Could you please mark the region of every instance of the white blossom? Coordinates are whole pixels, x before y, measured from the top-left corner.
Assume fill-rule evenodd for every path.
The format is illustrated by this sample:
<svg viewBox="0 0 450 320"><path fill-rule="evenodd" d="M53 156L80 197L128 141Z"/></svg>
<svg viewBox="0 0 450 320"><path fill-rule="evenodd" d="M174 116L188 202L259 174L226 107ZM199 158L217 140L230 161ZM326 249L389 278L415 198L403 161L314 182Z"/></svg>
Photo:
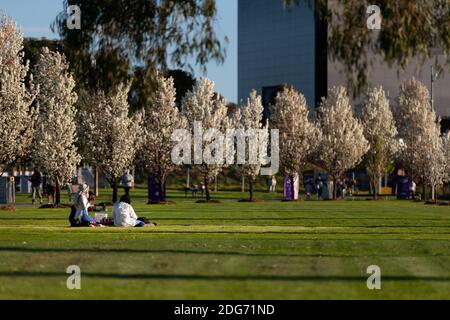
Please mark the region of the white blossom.
<svg viewBox="0 0 450 320"><path fill-rule="evenodd" d="M322 136L317 153L317 163L330 174L335 182L344 174L346 170L350 169L357 165L370 147L363 133L363 127L360 121L354 117L347 93L345 87L333 87L328 92L328 98L323 100L318 112L318 122L320 126ZM336 188L334 188L333 198L336 198Z"/></svg>
<svg viewBox="0 0 450 320"><path fill-rule="evenodd" d="M254 89L250 94L246 104L237 110L239 111L234 114L234 120L237 125L238 123L238 129L241 129L247 133L252 133L251 137L245 136L246 150L246 154L243 155L245 164L240 165L240 170L243 176L247 178L249 183L250 201L253 201L253 183L258 175L260 174L263 163L263 157L267 154L267 150L269 139L268 125L262 126L264 108L262 104L262 100L260 96L259 97ZM256 161L251 161L251 152L253 157L255 157Z"/></svg>
<svg viewBox="0 0 450 320"><path fill-rule="evenodd" d="M367 93L362 112L362 122L364 130L364 135L369 143L369 150L366 155L367 170L371 179L371 185L374 197L377 197L377 185L380 178L385 174L387 169L398 149L397 130L392 112L389 105L389 102L382 87L370 88Z"/></svg>
<svg viewBox="0 0 450 320"><path fill-rule="evenodd" d="M23 38L14 22L8 18L2 15L0 26L0 175L9 168L8 166L13 165L18 159L29 155L34 133L34 123L37 112L32 106L37 90L35 90L32 79L30 79L30 90L25 87L25 79L29 70L28 63L24 63L23 42Z"/></svg>
<svg viewBox="0 0 450 320"><path fill-rule="evenodd" d="M157 87L152 104L146 114L143 126L143 133L144 135L142 149L142 157L149 174L153 176L160 186L160 193L170 174L179 167L172 161L171 153L176 143L171 138L174 130L181 130L187 128L186 118L182 117L176 106L176 92L172 78L165 79L162 74L157 74Z"/></svg>
<svg viewBox="0 0 450 320"><path fill-rule="evenodd" d="M231 120L227 114L227 105L225 99L214 91L214 82L202 76L197 82L192 91L188 92L184 98L182 104L182 114L187 120L189 128L194 134L194 126L196 122L200 123L205 133L215 131L223 133L232 126ZM206 200L210 201L209 184L222 170L226 166L225 162L210 164L210 161L205 161L205 155L201 153L217 143L223 142L222 136L211 134L213 135L202 135L200 150L194 146L194 157L201 161L194 161L203 179L206 190ZM223 153L214 155L219 159L226 159L226 148L217 148L222 149Z"/></svg>
<svg viewBox="0 0 450 320"><path fill-rule="evenodd" d="M443 135L442 139L444 158L445 156L445 171L444 169L445 175L445 181L448 183L450 183L450 131L447 132L447 133Z"/></svg>
<svg viewBox="0 0 450 320"><path fill-rule="evenodd" d="M92 107L83 109L80 119L81 132L83 132L85 144L84 153L84 158L91 164L100 168L106 175L113 188L113 202L117 201L117 185L121 176L132 166L137 151L141 145L143 112L138 112L132 116L129 116L129 112L128 93L131 86L122 84L109 94L100 91L93 95L91 103Z"/></svg>
<svg viewBox="0 0 450 320"><path fill-rule="evenodd" d="M68 71L68 64L64 56L57 52L52 52L47 48L43 48L37 65L34 71L35 79L40 88L40 92L37 98L39 105L39 113L33 150L32 158L35 165L55 180L57 191L56 203L60 203L59 194L59 188L61 184L68 181L72 178L81 159L74 144L76 140L75 105L78 97L74 91L75 85L75 81Z"/></svg>
<svg viewBox="0 0 450 320"><path fill-rule="evenodd" d="M440 135L440 124L436 114L431 108L428 89L419 81L413 79L404 82L401 87L398 106L396 113L396 120L399 133L399 137L403 140L406 146L402 152L402 160L408 170L413 178L418 179L427 186L438 186L442 184L445 177L445 157L443 144Z"/></svg>
<svg viewBox="0 0 450 320"><path fill-rule="evenodd" d="M304 95L292 88L287 87L277 94L273 108L270 126L279 130L280 134L280 166L285 176L290 178L293 186L296 174L302 175L304 167L313 151L315 150L320 135L316 126L309 118L309 110Z"/></svg>

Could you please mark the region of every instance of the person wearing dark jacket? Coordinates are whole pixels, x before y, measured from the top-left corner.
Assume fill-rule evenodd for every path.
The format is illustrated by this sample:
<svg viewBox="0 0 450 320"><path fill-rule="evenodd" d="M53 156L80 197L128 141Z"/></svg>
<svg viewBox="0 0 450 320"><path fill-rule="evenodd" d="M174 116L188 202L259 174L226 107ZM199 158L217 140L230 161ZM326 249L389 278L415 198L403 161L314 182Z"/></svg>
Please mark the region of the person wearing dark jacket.
<svg viewBox="0 0 450 320"><path fill-rule="evenodd" d="M40 201L40 204L42 204L42 195L40 189L41 182L42 178L41 174L36 167L35 169L34 167L34 171L32 175L29 179L32 185L32 202L33 206L35 204L36 194L37 193L39 197Z"/></svg>

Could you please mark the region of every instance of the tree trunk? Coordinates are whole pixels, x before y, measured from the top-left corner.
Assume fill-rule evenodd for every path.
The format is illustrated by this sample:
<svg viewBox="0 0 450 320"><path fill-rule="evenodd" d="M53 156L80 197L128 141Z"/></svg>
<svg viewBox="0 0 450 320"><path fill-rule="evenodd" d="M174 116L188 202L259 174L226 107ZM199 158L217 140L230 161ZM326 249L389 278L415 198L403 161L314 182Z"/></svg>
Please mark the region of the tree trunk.
<svg viewBox="0 0 450 320"><path fill-rule="evenodd" d="M253 200L253 181L250 177L249 179L249 201L252 202Z"/></svg>
<svg viewBox="0 0 450 320"><path fill-rule="evenodd" d="M14 180L12 181L11 182L11 177L14 179L15 167L11 167L10 171L8 175L8 177L9 175L7 184L8 192L8 197L7 201L8 205L15 206L15 184Z"/></svg>
<svg viewBox="0 0 450 320"><path fill-rule="evenodd" d="M449 194L448 192L449 200L449 205L450 203L450 181L448 184L448 188ZM445 190L445 189L444 188L444 190Z"/></svg>
<svg viewBox="0 0 450 320"><path fill-rule="evenodd" d="M187 170L186 185L187 188L190 188L190 169L188 166Z"/></svg>
<svg viewBox="0 0 450 320"><path fill-rule="evenodd" d="M55 185L55 200L54 198L55 205L60 205L61 201L61 197L60 188L59 178L56 178Z"/></svg>
<svg viewBox="0 0 450 320"><path fill-rule="evenodd" d="M115 178L112 178L112 184L113 192L112 199L112 203L116 203L118 200L118 191L117 178L113 177Z"/></svg>
<svg viewBox="0 0 450 320"><path fill-rule="evenodd" d="M290 178L291 186L291 200L294 201L295 201L295 194L294 181L295 177L293 176L288 177Z"/></svg>
<svg viewBox="0 0 450 320"><path fill-rule="evenodd" d="M423 200L426 201L428 200L427 193L427 189L426 182L423 182Z"/></svg>
<svg viewBox="0 0 450 320"><path fill-rule="evenodd" d="M337 198L337 183L336 179L334 175L332 175L333 181L333 200L336 200Z"/></svg>
<svg viewBox="0 0 450 320"><path fill-rule="evenodd" d="M99 195L99 170L97 166L95 168L95 180L94 185L95 183L94 190L95 188L94 192L96 197L100 196Z"/></svg>
<svg viewBox="0 0 450 320"><path fill-rule="evenodd" d="M372 177L371 179L372 191L372 195L374 200L377 200L378 199L377 184L378 179L376 177Z"/></svg>
<svg viewBox="0 0 450 320"><path fill-rule="evenodd" d="M165 186L165 179L161 179L158 183L159 195L159 202L164 202L166 201Z"/></svg>
<svg viewBox="0 0 450 320"><path fill-rule="evenodd" d="M211 197L210 199L209 184L209 182L207 177L205 175L204 180L205 190L206 200L206 201L210 201Z"/></svg>

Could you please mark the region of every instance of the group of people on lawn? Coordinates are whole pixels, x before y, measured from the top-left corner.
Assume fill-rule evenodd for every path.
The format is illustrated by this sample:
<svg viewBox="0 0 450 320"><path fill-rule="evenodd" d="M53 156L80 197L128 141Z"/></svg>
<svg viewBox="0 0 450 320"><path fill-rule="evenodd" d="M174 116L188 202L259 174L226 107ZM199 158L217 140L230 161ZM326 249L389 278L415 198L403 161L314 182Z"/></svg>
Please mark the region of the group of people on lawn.
<svg viewBox="0 0 450 320"><path fill-rule="evenodd" d="M94 204L95 196L92 192L89 192L89 186L86 184L81 185L73 203L69 217L69 221L72 227L102 227L106 226L125 227L138 227L155 226L156 224L152 223L145 218L138 218L131 204L130 194L130 190L135 182L133 177L128 170L122 178L122 184L124 187L125 194L121 197L120 201L113 205L112 218L106 218L99 222L89 216L89 211L97 211ZM42 180L42 175L36 167L33 173L29 180L32 186L32 202L34 205L37 195L40 200L40 204L42 204L42 196L40 191L40 187ZM45 193L49 195L49 204L50 202L50 195L54 195L54 188L50 178L46 176L46 182L44 186ZM102 211L106 211L106 206L103 205Z"/></svg>
<svg viewBox="0 0 450 320"><path fill-rule="evenodd" d="M90 211L94 211L95 207L93 203L95 200L95 196L89 192L89 187L87 184L83 184L80 188L80 190L76 197L73 205L71 209L71 213L69 220L72 227L103 227L107 226L124 227L153 227L157 225L149 221L145 218L138 218L134 209L131 204L131 200L129 194L123 195L118 202L113 205L112 218L105 218L98 222L88 214Z"/></svg>

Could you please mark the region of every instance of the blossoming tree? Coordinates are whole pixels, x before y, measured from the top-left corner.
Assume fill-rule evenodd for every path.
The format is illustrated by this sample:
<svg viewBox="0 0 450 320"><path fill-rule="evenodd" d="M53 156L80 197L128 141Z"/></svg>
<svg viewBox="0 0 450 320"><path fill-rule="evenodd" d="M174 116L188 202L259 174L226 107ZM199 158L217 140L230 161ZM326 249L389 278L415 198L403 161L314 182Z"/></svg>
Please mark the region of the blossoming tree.
<svg viewBox="0 0 450 320"><path fill-rule="evenodd" d="M445 154L440 132L440 122L436 114L431 108L429 92L425 85L414 79L406 81L402 84L399 99L398 107L396 111L396 120L400 138L404 141L405 145L401 158L403 163L413 179L418 179L424 184L424 198L428 199L428 193L426 187L435 187L441 185L445 177Z"/></svg>
<svg viewBox="0 0 450 320"><path fill-rule="evenodd" d="M36 99L39 104L39 114L32 157L34 163L46 174L54 179L56 190L55 203L60 204L60 185L70 180L75 174L77 166L81 159L77 151L75 144L76 139L75 104L77 100L77 95L74 91L75 85L75 81L68 71L69 66L64 56L57 52L52 52L47 48L43 48L41 55L34 71L35 79L40 88L40 92Z"/></svg>
<svg viewBox="0 0 450 320"><path fill-rule="evenodd" d="M449 182L450 182L450 131L449 131L442 137L443 141L445 160L445 165L446 181Z"/></svg>
<svg viewBox="0 0 450 320"><path fill-rule="evenodd" d="M80 130L87 139L85 137L85 147L84 158L91 164L100 168L106 175L109 182L113 189L113 193L112 200L114 204L118 199L118 186L120 177L132 166L137 151L141 145L143 112L137 112L133 116L129 116L129 107L128 98L129 86L122 84L110 93L106 94L100 91L92 97L91 108L86 108L82 113L79 124L82 128Z"/></svg>
<svg viewBox="0 0 450 320"><path fill-rule="evenodd" d="M273 108L270 125L273 128L280 130L280 166L284 175L290 179L292 187L294 185L294 181L297 174L301 177L305 165L317 145L318 139L320 135L316 126L309 118L309 110L304 95L292 88L287 87L277 94ZM294 188L291 188L292 192L292 199L294 199Z"/></svg>
<svg viewBox="0 0 450 320"><path fill-rule="evenodd" d="M2 15L0 25L0 175L4 172L20 158L29 155L34 133L34 125L36 110L32 106L36 93L32 79L30 82L30 90L25 87L25 79L29 70L28 63L24 63L23 42L23 38L16 25L13 21L5 16Z"/></svg>
<svg viewBox="0 0 450 320"><path fill-rule="evenodd" d="M447 132L447 133L443 135L442 140L443 138L443 147L445 158L445 181L448 185L449 183L449 190L450 188L450 131ZM450 196L450 191L449 194Z"/></svg>
<svg viewBox="0 0 450 320"><path fill-rule="evenodd" d="M260 173L264 161L263 157L267 154L264 150L267 150L269 136L268 131L268 126L262 124L264 107L263 107L261 98L253 89L245 105L238 109L238 112L234 115L238 117L235 121L238 125L238 129L244 130L247 135L242 141L245 141L246 147L246 152L242 155L244 164L239 166L242 174L248 181L249 185L249 201L253 201L253 185L255 180Z"/></svg>
<svg viewBox="0 0 450 320"><path fill-rule="evenodd" d="M378 87L369 89L366 96L362 112L362 121L365 137L369 143L369 149L366 155L366 167L370 177L371 189L373 193L373 197L377 199L377 187L379 179L385 174L388 167L398 149L397 130L392 112L389 105L389 102L382 87Z"/></svg>
<svg viewBox="0 0 450 320"><path fill-rule="evenodd" d="M200 136L200 141L196 141L194 148L194 164L198 169L202 177L205 188L206 197L206 201L211 201L210 197L209 184L222 170L226 165L225 161L226 157L226 149L220 135L232 126L231 120L227 114L227 105L225 99L217 94L214 90L214 82L202 76L192 90L185 95L182 104L182 114L187 120L189 128L194 134L194 136Z"/></svg>
<svg viewBox="0 0 450 320"><path fill-rule="evenodd" d="M165 192L164 187L169 176L178 167L172 160L171 155L175 142L170 138L175 130L186 129L187 125L185 118L181 116L176 105L176 92L172 78L164 78L162 74L158 74L156 79L157 87L152 104L146 113L143 125L143 136L142 155L147 171L157 181L159 188L160 201L165 201Z"/></svg>
<svg viewBox="0 0 450 320"><path fill-rule="evenodd" d="M321 105L318 111L318 123L320 127L322 136L317 152L317 163L331 175L335 184L338 178L342 176L346 170L350 169L358 164L369 148L369 144L363 133L363 127L360 121L354 117L346 89L343 87L333 87L328 92L328 97L322 101ZM336 199L337 190L336 185L333 189L333 199Z"/></svg>

